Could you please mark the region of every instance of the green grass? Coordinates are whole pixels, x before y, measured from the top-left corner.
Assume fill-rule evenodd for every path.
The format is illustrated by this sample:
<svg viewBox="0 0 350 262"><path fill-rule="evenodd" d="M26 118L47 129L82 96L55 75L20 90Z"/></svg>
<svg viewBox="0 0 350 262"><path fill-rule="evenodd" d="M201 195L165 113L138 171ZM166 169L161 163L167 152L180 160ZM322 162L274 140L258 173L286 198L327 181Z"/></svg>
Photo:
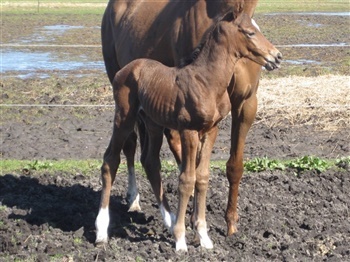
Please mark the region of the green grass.
<svg viewBox="0 0 350 262"><path fill-rule="evenodd" d="M31 161L27 160L1 160L1 175L9 174L36 173L48 172L53 173L82 174L88 176L99 174L102 161L91 159L89 160L35 160ZM350 164L350 156L337 159L323 159L313 156L304 156L295 159L283 160L270 159L266 157L253 159L245 161L244 165L247 172L259 172L267 170L284 170L289 169L294 170L296 174L309 170L314 170L318 172L322 172L331 168L339 168L341 169L348 168ZM178 170L176 163L172 161L162 161L162 174L166 176L172 174ZM226 161L212 161L210 166L211 170L219 170L224 173L226 166ZM117 173L127 173L127 167L125 162L122 162ZM135 168L138 173L144 173L140 162L135 162Z"/></svg>
<svg viewBox="0 0 350 262"><path fill-rule="evenodd" d="M7 13L59 13L70 14L68 13L77 14L102 14L107 4L107 1L97 0L35 0L15 0L13 1L2 1L2 12ZM305 11L309 12L322 11L342 12L350 10L350 4L348 0L310 0L306 1L298 0L260 0L257 7L256 12L260 13L279 12L294 12Z"/></svg>
<svg viewBox="0 0 350 262"><path fill-rule="evenodd" d="M73 174L80 173L86 175L92 175L98 173L101 165L101 161L97 160L58 160L54 161L48 160L32 160L34 161L26 160L1 160L1 175L12 173L17 173L40 172L44 171L53 172L72 173Z"/></svg>
<svg viewBox="0 0 350 262"><path fill-rule="evenodd" d="M350 10L350 5L349 0L309 0L305 1L301 0L260 0L257 7L256 12L259 13L284 12L318 12L345 12Z"/></svg>

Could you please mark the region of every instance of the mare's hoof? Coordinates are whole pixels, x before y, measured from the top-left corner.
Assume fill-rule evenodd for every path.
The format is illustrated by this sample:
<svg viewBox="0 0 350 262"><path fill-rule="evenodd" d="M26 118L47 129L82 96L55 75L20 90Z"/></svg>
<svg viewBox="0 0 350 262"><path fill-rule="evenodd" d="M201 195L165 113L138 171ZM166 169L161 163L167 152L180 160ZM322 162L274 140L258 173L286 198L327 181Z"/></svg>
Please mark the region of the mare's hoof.
<svg viewBox="0 0 350 262"><path fill-rule="evenodd" d="M227 236L231 236L238 231L237 228L237 226L232 224L230 225L228 225L227 234Z"/></svg>
<svg viewBox="0 0 350 262"><path fill-rule="evenodd" d="M132 197L128 195L127 198L127 202L129 203L129 207L128 212L142 211L141 210L141 208L139 202L140 197L138 193L137 195Z"/></svg>
<svg viewBox="0 0 350 262"><path fill-rule="evenodd" d="M141 211L141 207L140 207L139 203L134 203L136 202L132 203L133 204L129 206L128 212L137 212Z"/></svg>

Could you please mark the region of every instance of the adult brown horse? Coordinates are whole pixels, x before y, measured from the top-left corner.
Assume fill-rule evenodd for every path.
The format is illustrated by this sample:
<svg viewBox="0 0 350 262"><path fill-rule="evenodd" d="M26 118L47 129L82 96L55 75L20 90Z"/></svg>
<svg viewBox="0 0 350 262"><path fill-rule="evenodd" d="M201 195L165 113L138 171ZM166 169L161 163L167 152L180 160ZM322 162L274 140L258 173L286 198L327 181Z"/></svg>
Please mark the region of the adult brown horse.
<svg viewBox="0 0 350 262"><path fill-rule="evenodd" d="M122 1L109 1L102 22L102 42L104 59L108 76L112 83L116 72L129 62L137 58L144 57L155 59L169 66L178 65L181 58L188 56L199 42L204 34L213 22L213 18L231 8L236 13L245 12L252 18L258 0L220 0L214 1L204 0L172 1L168 0L160 1L142 1L138 0ZM243 149L246 135L255 117L256 109L256 94L261 66L242 58L239 62L242 66L236 67L232 80L229 86L232 106L232 133L230 158L227 163L227 175L230 185L230 190L226 216L228 228L228 236L236 232L238 188L243 171ZM132 133L126 141L123 149L127 159L129 174L129 184L127 197L131 210L140 210L139 197L134 170L134 157L136 145L136 134ZM171 136L172 132L166 132L168 142L179 164L181 157L181 149L178 136ZM99 217L109 218L108 214L99 213ZM101 203L110 197L105 195L101 199ZM98 236L96 242L103 238ZM107 231L107 229L98 231Z"/></svg>
<svg viewBox="0 0 350 262"><path fill-rule="evenodd" d="M206 204L206 193L208 188L210 155L218 130L217 125L229 112L231 108L231 103L227 88L230 82L238 61L244 57L270 70L277 68L282 57L281 53L261 34L257 27L253 25L250 17L244 13L240 14L235 20L235 14L231 11L221 18L213 27L203 42L198 48L192 62L184 67L168 67L154 60L146 59L138 59L128 64L117 73L113 82L113 91L115 103L115 114L112 138L104 156L104 161L101 169L103 186L101 209L101 214L105 214L108 209L110 190L120 163L120 154L124 146L125 141L133 131L138 118L141 117L146 126L148 135L147 144L143 152L142 163L159 205L167 215L164 218L174 236L176 243L176 250L188 251L185 239L185 217L188 201L194 189L195 194L193 223L201 244L204 248L213 248L212 243L207 233L207 228L205 216ZM166 220L172 214L162 189L160 170L161 166L159 155L164 128L176 130L180 133L182 152L182 163L179 181L179 199L177 213L175 219Z"/></svg>

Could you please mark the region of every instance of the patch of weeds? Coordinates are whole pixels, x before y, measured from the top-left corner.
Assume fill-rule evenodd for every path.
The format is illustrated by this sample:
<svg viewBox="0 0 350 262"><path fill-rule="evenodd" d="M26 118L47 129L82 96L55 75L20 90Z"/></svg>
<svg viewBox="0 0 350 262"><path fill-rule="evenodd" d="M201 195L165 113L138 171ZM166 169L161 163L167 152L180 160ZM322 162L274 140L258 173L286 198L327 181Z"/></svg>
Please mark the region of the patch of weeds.
<svg viewBox="0 0 350 262"><path fill-rule="evenodd" d="M5 211L7 207L8 206L2 205L0 205L0 212L3 211Z"/></svg>
<svg viewBox="0 0 350 262"><path fill-rule="evenodd" d="M34 161L27 164L24 168L24 170L29 171L35 171L47 169L51 168L54 165L50 162L35 160Z"/></svg>
<svg viewBox="0 0 350 262"><path fill-rule="evenodd" d="M213 170L218 170L225 171L226 169L226 162L228 161L219 160L217 161L212 161L210 164L210 169Z"/></svg>
<svg viewBox="0 0 350 262"><path fill-rule="evenodd" d="M259 172L267 170L285 170L286 168L285 164L282 162L281 161L268 159L267 157L262 157L264 158L255 158L252 160L245 162L244 165L245 169L250 172Z"/></svg>
<svg viewBox="0 0 350 262"><path fill-rule="evenodd" d="M79 245L83 243L83 242L82 238L76 237L73 239L74 244Z"/></svg>
<svg viewBox="0 0 350 262"><path fill-rule="evenodd" d="M50 262L63 261L64 261L63 258L66 257L62 254L57 254L50 256ZM67 261L72 261L70 260L64 260Z"/></svg>
<svg viewBox="0 0 350 262"><path fill-rule="evenodd" d="M168 176L172 174L173 173L178 171L178 166L176 162L172 161L168 161L170 160L166 161L162 161L162 164L161 162L162 167L161 171L163 175L167 177Z"/></svg>
<svg viewBox="0 0 350 262"><path fill-rule="evenodd" d="M350 169L350 156L346 156L348 157L343 157L339 159L338 158L335 162L335 165L340 168L346 169Z"/></svg>
<svg viewBox="0 0 350 262"><path fill-rule="evenodd" d="M135 262L143 262L144 260L142 257L138 256L135 258Z"/></svg>
<svg viewBox="0 0 350 262"><path fill-rule="evenodd" d="M305 157L298 158L287 163L288 168L296 169L298 173L303 171L310 170L315 170L318 172L322 172L326 170L331 166L330 163L318 157L310 156L303 156Z"/></svg>

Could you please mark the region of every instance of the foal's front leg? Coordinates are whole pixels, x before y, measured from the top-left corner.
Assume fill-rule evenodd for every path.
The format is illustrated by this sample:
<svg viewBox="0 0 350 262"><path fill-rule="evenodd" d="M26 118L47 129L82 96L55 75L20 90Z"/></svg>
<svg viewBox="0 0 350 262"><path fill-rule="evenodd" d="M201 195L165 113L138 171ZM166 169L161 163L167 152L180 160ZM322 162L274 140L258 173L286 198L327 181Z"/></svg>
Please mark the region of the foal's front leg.
<svg viewBox="0 0 350 262"><path fill-rule="evenodd" d="M196 172L195 193L194 202L194 213L192 219L193 224L202 247L209 249L213 248L213 244L211 240L208 235L207 225L206 220L206 198L208 186L209 178L209 169L211 153L213 147L217 136L218 131L218 127L214 127L206 133L202 140L202 145L201 150L199 154L198 162Z"/></svg>
<svg viewBox="0 0 350 262"><path fill-rule="evenodd" d="M175 238L177 251L187 251L187 246L185 236L185 219L186 211L190 196L191 196L195 185L196 159L197 150L199 141L198 132L190 130L187 130L180 132L181 137L182 151L182 162L181 173L179 179L179 184L178 188L179 192L178 207L174 229L173 233Z"/></svg>

